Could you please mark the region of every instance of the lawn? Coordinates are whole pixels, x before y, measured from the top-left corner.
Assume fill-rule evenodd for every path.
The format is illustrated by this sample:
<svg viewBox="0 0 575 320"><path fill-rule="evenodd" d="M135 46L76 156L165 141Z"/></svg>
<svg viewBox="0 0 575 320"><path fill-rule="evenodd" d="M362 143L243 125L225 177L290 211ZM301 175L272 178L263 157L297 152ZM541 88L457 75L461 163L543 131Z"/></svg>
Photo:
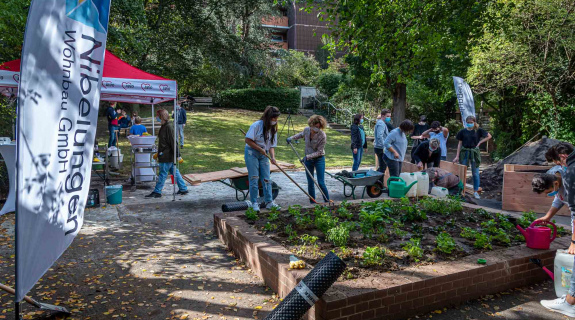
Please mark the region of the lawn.
<svg viewBox="0 0 575 320"><path fill-rule="evenodd" d="M181 153L185 162L179 166L183 174L215 171L228 169L234 167L244 167L244 137L239 129L246 131L253 122L259 119L262 113L244 110L212 108L194 108L193 112L188 111L188 120L185 129L185 143ZM352 157L350 147L350 137L330 129L326 129L327 136L326 155L326 167L348 167L352 165ZM278 146L276 150L276 158L280 161L293 163L301 167L295 154L286 143L287 131L287 126L281 135L278 134ZM128 140L122 136L119 145L125 155L124 162L124 171L129 172L130 150ZM98 139L101 145L107 142L107 127L105 118L100 118L98 129ZM307 118L303 116L292 116L294 127L299 132L307 126ZM371 143L368 152L361 164L374 166L374 155ZM295 145L299 153L303 156L304 146L303 142ZM279 120L279 130L281 131L286 118L283 114Z"/></svg>

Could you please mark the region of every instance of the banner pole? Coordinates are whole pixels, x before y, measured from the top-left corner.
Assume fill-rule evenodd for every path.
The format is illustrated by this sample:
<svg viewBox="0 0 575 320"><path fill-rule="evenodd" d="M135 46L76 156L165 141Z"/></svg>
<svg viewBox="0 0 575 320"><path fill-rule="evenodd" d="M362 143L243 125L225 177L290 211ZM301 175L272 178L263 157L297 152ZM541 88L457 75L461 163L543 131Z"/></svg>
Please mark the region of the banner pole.
<svg viewBox="0 0 575 320"><path fill-rule="evenodd" d="M176 180L177 160L177 134L178 136L177 129L177 123L178 119L177 110L177 84L176 86L176 97L174 100L173 112L174 114L174 150L174 160L172 172L174 180L173 183L173 200L171 201L175 201L176 188L177 178Z"/></svg>

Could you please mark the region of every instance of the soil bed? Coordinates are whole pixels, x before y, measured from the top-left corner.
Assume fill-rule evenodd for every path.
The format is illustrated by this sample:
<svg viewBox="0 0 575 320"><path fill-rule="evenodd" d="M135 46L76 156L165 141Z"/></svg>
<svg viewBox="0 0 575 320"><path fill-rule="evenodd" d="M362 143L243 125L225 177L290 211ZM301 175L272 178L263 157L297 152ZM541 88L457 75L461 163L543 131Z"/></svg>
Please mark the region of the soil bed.
<svg viewBox="0 0 575 320"><path fill-rule="evenodd" d="M333 251L345 261L348 268L340 280L366 278L383 272L396 271L412 266L432 264L443 261L452 261L462 257L524 244L524 238L514 226L518 224L526 227L537 217L532 213L525 213L518 219L513 217L490 213L482 209L463 208L458 200L441 200L433 198L424 198L417 202L404 199L395 201L389 200L361 203L343 203L339 206L330 209L320 206L304 209L299 206L291 206L288 210L257 213L250 211L240 217L257 229L259 234L266 236L282 245L299 258L314 266L328 251ZM560 227L558 234L566 232Z"/></svg>

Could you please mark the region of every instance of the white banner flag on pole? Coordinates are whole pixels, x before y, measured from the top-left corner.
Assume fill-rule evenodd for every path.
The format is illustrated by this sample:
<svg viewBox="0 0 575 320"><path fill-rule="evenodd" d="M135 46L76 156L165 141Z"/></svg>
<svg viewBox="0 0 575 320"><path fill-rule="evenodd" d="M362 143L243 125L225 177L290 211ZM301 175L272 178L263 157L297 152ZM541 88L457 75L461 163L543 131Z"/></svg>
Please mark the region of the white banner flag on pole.
<svg viewBox="0 0 575 320"><path fill-rule="evenodd" d="M33 0L29 10L22 55L18 103L16 235L16 301L21 301L25 295L70 245L82 226L84 212L90 181L93 147L96 131L99 100L110 5L110 0Z"/></svg>
<svg viewBox="0 0 575 320"><path fill-rule="evenodd" d="M456 94L457 99L461 114L463 124L465 125L466 119L469 116L475 116L475 108L473 96L472 92L468 83L467 84L463 78L453 76L453 77Z"/></svg>

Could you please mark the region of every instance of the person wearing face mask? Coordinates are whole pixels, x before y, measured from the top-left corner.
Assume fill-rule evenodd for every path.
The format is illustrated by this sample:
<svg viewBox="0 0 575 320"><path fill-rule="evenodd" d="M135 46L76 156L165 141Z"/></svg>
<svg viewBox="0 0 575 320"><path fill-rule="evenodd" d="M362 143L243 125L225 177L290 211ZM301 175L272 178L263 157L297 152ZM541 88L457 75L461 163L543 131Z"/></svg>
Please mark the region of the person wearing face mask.
<svg viewBox="0 0 575 320"><path fill-rule="evenodd" d="M424 165L428 168L435 167L439 167L440 163L441 151L440 144L439 140L434 138L428 141L424 141L420 143L414 152L412 156L413 161L417 165L420 170L424 169Z"/></svg>
<svg viewBox="0 0 575 320"><path fill-rule="evenodd" d="M456 137L459 142L457 150L457 155L452 162L457 162L466 166L471 165L474 191L474 197L477 199L481 199L478 192L480 185L479 167L481 163L480 145L492 138L491 134L479 127L474 116L468 116L466 119L466 127L458 132Z"/></svg>
<svg viewBox="0 0 575 320"><path fill-rule="evenodd" d="M534 221L549 222L555 215L567 202L564 193L564 189L562 181L562 167L557 166L542 174L536 174L532 180L532 191L541 194L545 194L550 197L554 198L551 208L548 211L545 216L537 219ZM570 216L574 217L573 212Z"/></svg>
<svg viewBox="0 0 575 320"><path fill-rule="evenodd" d="M147 198L161 198L165 181L169 173L173 175L179 189L177 193L179 195L184 195L188 193L187 187L178 169L174 163L174 153L176 153L176 157L180 157L179 148L175 147L174 130L173 124L170 121L170 117L168 111L164 109L160 109L156 111L156 119L161 123L161 127L158 133L158 151L157 156L159 168L159 172L155 188L153 192L145 196Z"/></svg>
<svg viewBox="0 0 575 320"><path fill-rule="evenodd" d="M260 206L257 200L259 192L258 183L260 180L263 187L265 206L268 209L276 208L281 210L281 207L274 202L272 195L272 189L270 163L265 154L269 154L272 164L277 165L275 157L275 149L277 145L277 123L278 119L281 114L278 108L273 106L268 106L260 119L252 124L246 134L245 139L246 144L244 156L249 178L249 189L250 199L247 204L256 211L260 212Z"/></svg>
<svg viewBox="0 0 575 320"><path fill-rule="evenodd" d="M304 138L305 142L305 155L302 162L307 168L309 172L306 176L308 185L308 192L315 200L315 189L313 179L314 170L316 171L317 181L324 195L324 201L329 202L329 194L325 182L325 152L324 148L326 143L326 133L323 131L327 125L325 118L319 115L314 115L309 118L308 123L309 127L307 127L301 132L287 139L288 145L293 140ZM310 172L312 176L309 175Z"/></svg>
<svg viewBox="0 0 575 320"><path fill-rule="evenodd" d="M417 139L423 139L427 138L432 139L438 139L440 143L441 153L440 160L447 161L447 142L449 135L449 130L441 125L439 121L433 121L431 124L431 128L425 131L418 137L411 137Z"/></svg>
<svg viewBox="0 0 575 320"><path fill-rule="evenodd" d="M384 174L387 167L383 157L384 153L384 143L385 139L389 133L395 128L390 124L391 120L391 111L387 109L383 109L381 112L381 116L378 119L374 128L374 151L377 156L378 168L376 170Z"/></svg>
<svg viewBox="0 0 575 320"><path fill-rule="evenodd" d="M386 138L384 142L384 146L385 150L384 159L388 167L390 176L398 177L401 172L402 164L404 160L407 149L408 142L407 137L413 131L414 127L413 123L409 120L404 120L399 126L399 127L391 131Z"/></svg>
<svg viewBox="0 0 575 320"><path fill-rule="evenodd" d="M363 153L367 152L367 144L365 132L363 125L364 118L362 114L356 114L353 119L353 123L350 128L351 130L351 147L353 155L353 162L352 171L355 171L359 169L361 162Z"/></svg>

